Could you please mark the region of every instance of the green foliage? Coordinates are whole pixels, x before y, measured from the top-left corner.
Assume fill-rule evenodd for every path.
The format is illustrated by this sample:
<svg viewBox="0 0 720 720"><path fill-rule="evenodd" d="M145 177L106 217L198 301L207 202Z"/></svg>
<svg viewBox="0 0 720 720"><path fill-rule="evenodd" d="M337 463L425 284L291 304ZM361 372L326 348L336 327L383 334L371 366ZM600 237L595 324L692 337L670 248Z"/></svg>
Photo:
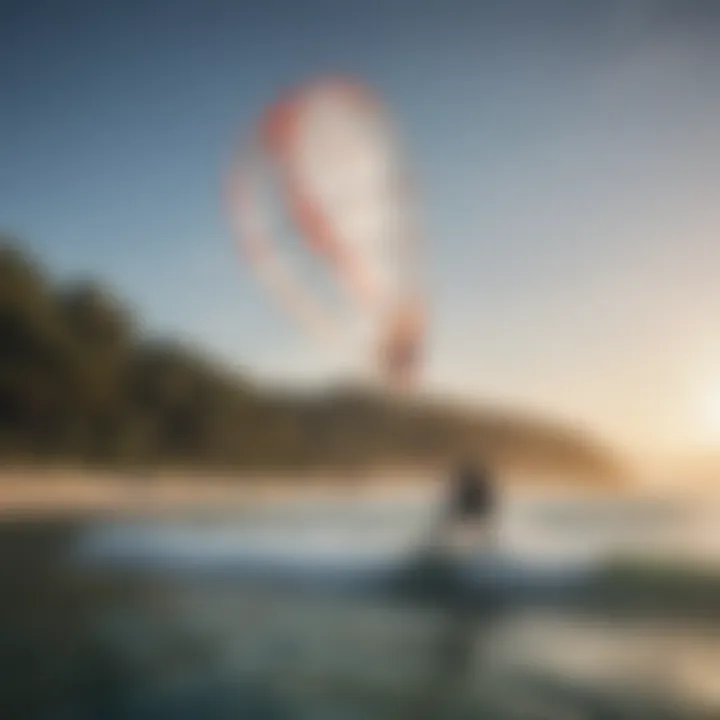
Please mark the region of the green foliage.
<svg viewBox="0 0 720 720"><path fill-rule="evenodd" d="M194 464L205 466L299 468L330 467L359 468L370 465L419 463L452 458L470 451L488 453L496 460L522 460L547 469L605 472L611 464L606 454L581 437L537 423L431 403L399 403L360 390L344 389L310 397L264 392L179 344L141 337L124 307L99 284L82 282L55 288L36 264L9 243L0 241L0 459L59 460L117 465Z"/></svg>

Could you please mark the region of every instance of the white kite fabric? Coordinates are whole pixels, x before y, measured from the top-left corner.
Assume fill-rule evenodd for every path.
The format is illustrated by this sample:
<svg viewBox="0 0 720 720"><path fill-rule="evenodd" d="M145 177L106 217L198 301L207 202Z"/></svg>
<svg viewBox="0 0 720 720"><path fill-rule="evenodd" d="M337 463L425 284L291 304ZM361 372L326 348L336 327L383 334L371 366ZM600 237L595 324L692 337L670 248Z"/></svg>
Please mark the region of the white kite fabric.
<svg viewBox="0 0 720 720"><path fill-rule="evenodd" d="M385 383L408 386L417 379L424 328L424 308L419 284L417 223L397 137L386 112L372 92L353 80L333 79L317 81L280 97L262 116L233 167L229 203L235 230L249 265L261 278L285 310L307 330L325 342L341 342L349 324L338 310L338 303L323 297L309 278L304 277L272 227L278 225L275 207L267 195L274 192L300 241L297 246L320 261L354 307L356 319L364 329L364 350Z"/></svg>

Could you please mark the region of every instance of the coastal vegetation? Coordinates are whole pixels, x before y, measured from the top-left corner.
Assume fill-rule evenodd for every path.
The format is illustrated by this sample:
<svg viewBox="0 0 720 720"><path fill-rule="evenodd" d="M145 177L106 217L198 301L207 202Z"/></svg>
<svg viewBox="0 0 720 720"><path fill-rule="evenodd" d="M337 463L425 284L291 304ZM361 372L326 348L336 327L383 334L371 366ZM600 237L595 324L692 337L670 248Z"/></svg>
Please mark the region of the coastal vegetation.
<svg viewBox="0 0 720 720"><path fill-rule="evenodd" d="M103 285L94 281L54 282L48 272L13 241L0 239L0 460L4 463L64 464L118 468L184 467L253 470L359 469L383 466L415 466L471 453L488 455L494 462L530 468L538 472L608 475L618 468L614 457L590 437L573 428L505 412L455 404L426 397L400 400L360 387L333 387L321 392L280 391L258 385L249 375L224 367L199 349L175 340L158 337L141 328L129 310Z"/></svg>

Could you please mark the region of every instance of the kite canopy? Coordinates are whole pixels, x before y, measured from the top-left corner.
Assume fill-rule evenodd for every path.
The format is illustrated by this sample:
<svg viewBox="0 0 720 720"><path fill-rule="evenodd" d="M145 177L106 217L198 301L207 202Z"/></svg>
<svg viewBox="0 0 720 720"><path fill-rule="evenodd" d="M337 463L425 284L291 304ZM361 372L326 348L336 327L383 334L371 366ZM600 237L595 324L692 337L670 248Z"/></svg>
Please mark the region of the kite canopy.
<svg viewBox="0 0 720 720"><path fill-rule="evenodd" d="M229 191L229 205L237 236L245 258L283 307L306 330L326 342L340 342L351 324L339 309L348 302L364 333L365 352L388 385L405 387L413 383L418 375L425 322L418 279L417 232L407 177L396 136L387 113L372 91L352 79L336 78L316 81L284 94L262 113L257 125L234 164ZM307 255L331 277L343 298L322 295L317 278L299 268L308 260L298 255ZM271 229L284 223L299 242L293 246L280 241L288 232Z"/></svg>

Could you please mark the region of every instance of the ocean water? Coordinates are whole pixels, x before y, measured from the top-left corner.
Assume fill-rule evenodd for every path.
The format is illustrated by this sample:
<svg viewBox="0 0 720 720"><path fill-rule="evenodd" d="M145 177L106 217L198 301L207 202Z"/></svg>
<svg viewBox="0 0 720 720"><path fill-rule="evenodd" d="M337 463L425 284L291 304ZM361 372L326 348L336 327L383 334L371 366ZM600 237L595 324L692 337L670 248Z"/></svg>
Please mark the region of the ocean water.
<svg viewBox="0 0 720 720"><path fill-rule="evenodd" d="M389 498L327 496L320 498L255 503L242 511L189 515L179 518L109 522L105 521L87 532L78 551L91 556L156 564L219 565L237 560L287 558L298 564L306 561L312 566L332 559L349 565L401 561L429 539L442 500L436 492L417 493L406 491ZM720 564L720 502L657 496L624 497L602 492L568 492L516 491L505 498L495 524L496 552L507 561L540 567L587 566L615 557L659 558L712 566Z"/></svg>
<svg viewBox="0 0 720 720"><path fill-rule="evenodd" d="M621 558L699 568L720 578L720 513L713 503L586 493L535 493L510 495L504 503L493 553L466 546L455 558L474 602L455 597L428 602L411 592L396 596L388 590L387 579L403 569L429 536L439 498L411 493L391 498L325 498L260 504L242 511L159 519L105 520L90 524L74 539L69 558L75 569L108 577L117 589L91 610L92 634L107 670L102 706L116 717L380 718L525 717L717 717L720 712L720 622L688 612L669 617L640 612L625 616L590 612L560 601L563 589L587 582L609 562ZM538 588L554 588L551 603L524 602ZM490 591L495 583L509 589L500 602Z"/></svg>

